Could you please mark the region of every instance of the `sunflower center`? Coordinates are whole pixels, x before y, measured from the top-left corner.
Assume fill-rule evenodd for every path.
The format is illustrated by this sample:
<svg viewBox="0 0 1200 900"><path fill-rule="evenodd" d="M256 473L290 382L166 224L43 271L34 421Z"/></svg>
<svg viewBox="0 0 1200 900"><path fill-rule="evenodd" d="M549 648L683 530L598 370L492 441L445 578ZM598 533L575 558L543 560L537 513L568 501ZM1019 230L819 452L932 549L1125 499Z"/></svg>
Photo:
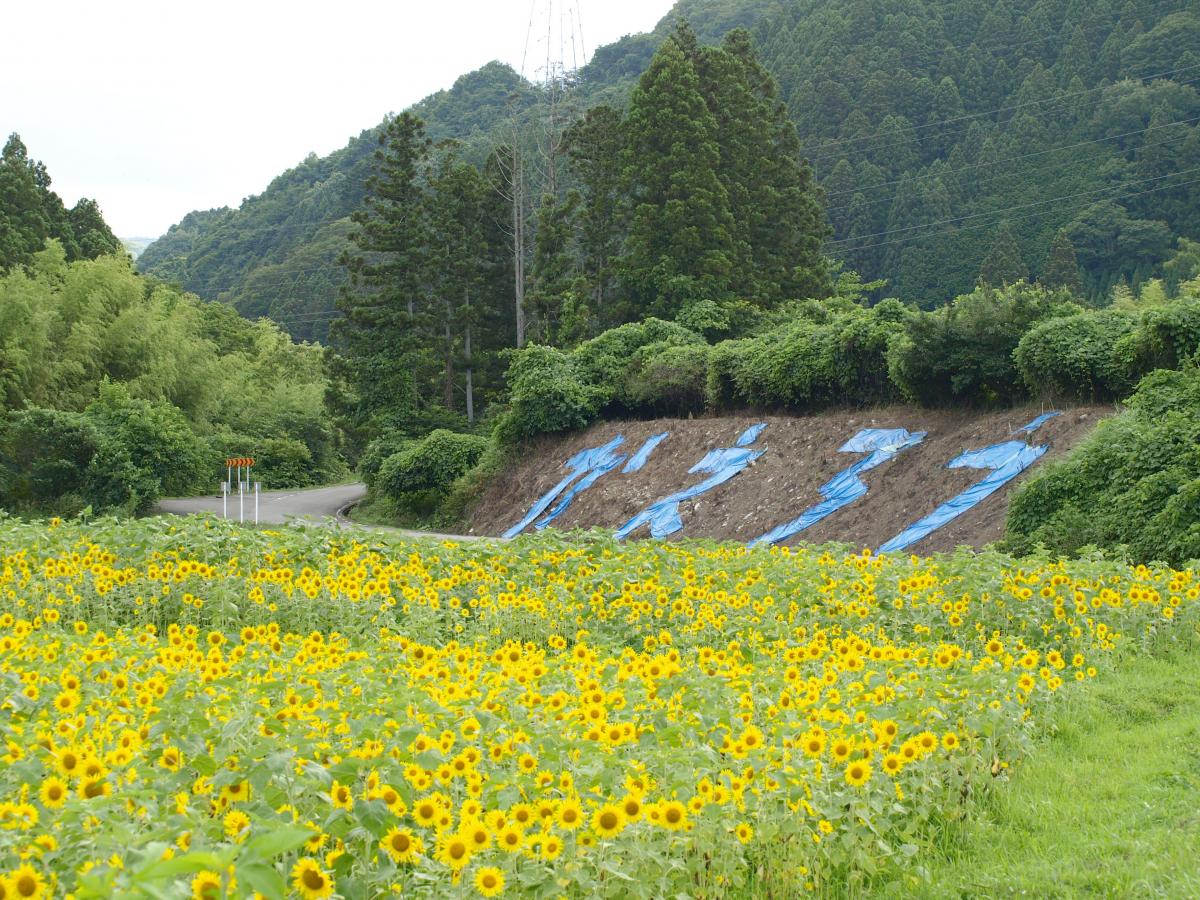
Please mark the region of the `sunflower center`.
<svg viewBox="0 0 1200 900"><path fill-rule="evenodd" d="M302 879L305 886L309 889L315 891L321 890L325 885L325 879L322 873L314 869L310 868L305 870Z"/></svg>

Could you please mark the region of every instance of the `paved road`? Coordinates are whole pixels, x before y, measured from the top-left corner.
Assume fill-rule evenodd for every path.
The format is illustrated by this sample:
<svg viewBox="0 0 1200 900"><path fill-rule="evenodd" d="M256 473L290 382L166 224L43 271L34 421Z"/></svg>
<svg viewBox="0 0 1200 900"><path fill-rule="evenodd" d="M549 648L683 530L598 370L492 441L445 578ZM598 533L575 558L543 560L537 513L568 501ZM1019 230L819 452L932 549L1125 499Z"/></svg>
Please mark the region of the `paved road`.
<svg viewBox="0 0 1200 900"><path fill-rule="evenodd" d="M359 483L331 487L302 490L264 492L259 499L259 522L263 524L283 524L296 519L309 520L319 524L335 524L341 526L402 535L406 537L470 541L487 539L483 536L431 533L357 523L338 515L343 508L363 498L366 492L365 486ZM209 495L205 497L165 499L159 501L155 511L161 513L184 515L208 512L222 515L222 497ZM236 522L239 516L238 497L230 496L227 515ZM253 522L253 495L246 497L246 522Z"/></svg>
<svg viewBox="0 0 1200 900"><path fill-rule="evenodd" d="M259 501L259 522L269 524L283 524L293 519L307 517L317 521L336 518L338 511L347 505L361 499L365 494L365 486L359 483L317 489L262 492ZM222 514L222 498L210 495L204 497L161 500L156 507L159 512L182 515L205 512ZM236 521L239 516L239 500L234 494L228 501L228 516ZM253 495L245 497L245 520L253 523Z"/></svg>

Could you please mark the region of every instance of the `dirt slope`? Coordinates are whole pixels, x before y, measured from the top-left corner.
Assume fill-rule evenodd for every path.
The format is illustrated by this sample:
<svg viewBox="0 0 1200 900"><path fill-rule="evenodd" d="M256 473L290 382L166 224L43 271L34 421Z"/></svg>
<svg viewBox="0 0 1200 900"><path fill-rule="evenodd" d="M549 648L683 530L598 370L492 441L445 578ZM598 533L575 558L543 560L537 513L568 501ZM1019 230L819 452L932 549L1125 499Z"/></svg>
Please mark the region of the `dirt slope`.
<svg viewBox="0 0 1200 900"><path fill-rule="evenodd" d="M631 455L652 433L671 432L640 472L624 475L617 468L578 496L553 525L559 529L617 528L650 503L706 477L686 473L710 449L731 446L750 424L765 422L769 425L752 447L767 450L747 471L680 507L684 528L671 537L699 537L748 541L821 501L820 486L862 456L838 452L839 447L862 428L902 428L929 433L923 442L862 476L870 492L788 542L842 541L874 548L987 474L981 470L944 468L959 453L1016 438L1010 434L1045 410L1033 406L991 413L898 406L799 417L777 416L606 422L565 437L546 437L534 443L516 465L491 484L471 518L471 533L495 535L519 521L532 504L565 476L564 461L578 450L598 446L620 433L626 440L618 451ZM1113 408L1106 406L1070 407L1038 429L1029 441L1050 447L1040 462L973 509L911 548L914 553L933 553L964 545L980 546L1001 538L1010 490L1038 468L1078 443ZM644 527L634 537L648 536Z"/></svg>

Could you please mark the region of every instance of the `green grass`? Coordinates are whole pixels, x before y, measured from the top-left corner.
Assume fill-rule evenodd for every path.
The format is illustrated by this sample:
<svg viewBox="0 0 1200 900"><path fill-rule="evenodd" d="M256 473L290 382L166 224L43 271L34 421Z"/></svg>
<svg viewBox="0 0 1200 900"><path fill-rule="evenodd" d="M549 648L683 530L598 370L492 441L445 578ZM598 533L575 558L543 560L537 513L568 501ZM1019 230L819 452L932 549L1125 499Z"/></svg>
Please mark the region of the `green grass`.
<svg viewBox="0 0 1200 900"><path fill-rule="evenodd" d="M1088 897L1200 897L1200 640L1158 657L1131 659L1075 694L1055 715L1055 732L980 807L974 817L948 844L945 857L930 864L930 882L903 885L904 894L939 898L1016 897L1061 898Z"/></svg>

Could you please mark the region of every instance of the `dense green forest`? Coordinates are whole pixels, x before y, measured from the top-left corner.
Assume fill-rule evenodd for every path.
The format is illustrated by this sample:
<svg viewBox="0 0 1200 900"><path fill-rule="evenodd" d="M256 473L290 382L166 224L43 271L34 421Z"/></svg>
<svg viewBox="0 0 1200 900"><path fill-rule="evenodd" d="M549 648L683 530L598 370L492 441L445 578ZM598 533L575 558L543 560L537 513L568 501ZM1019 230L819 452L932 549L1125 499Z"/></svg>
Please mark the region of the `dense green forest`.
<svg viewBox="0 0 1200 900"><path fill-rule="evenodd" d="M888 279L876 296L895 295L931 308L971 289L989 257L1001 275L1043 277L1059 232L1074 245L1087 298L1100 303L1122 279L1134 286L1155 274L1180 237L1200 238L1200 94L1200 17L1187 0L1099 0L915 0L904 4L843 0L725 0L718 2L681 2L655 31L599 48L583 71L574 101L582 108L605 101L622 108L676 18L686 16L702 43L713 43L734 26L750 26L759 58L776 80L824 198L833 231L825 250L868 279ZM323 337L344 272L335 264L348 232L345 221L363 200L379 125L327 158L310 157L237 209L182 222L142 256L140 266L210 298L226 298L251 315L270 314L298 337ZM537 94L504 65L493 63L414 107L434 140L452 137L467 142L467 158L480 163L492 146L510 141L514 116L528 134Z"/></svg>
<svg viewBox="0 0 1200 900"><path fill-rule="evenodd" d="M0 156L0 271L31 262L35 253L39 252L47 239L58 240L69 260L88 259L119 252L123 247L106 223L96 201L82 197L72 209L67 209L62 200L51 188L51 179L44 164L31 158L19 135L14 133L8 139Z"/></svg>
<svg viewBox="0 0 1200 900"><path fill-rule="evenodd" d="M296 343L270 321L249 322L228 305L209 302L136 272L93 201L83 199L69 211L49 189L50 177L15 135L8 140L0 170L0 412L0 507L11 511L73 514L83 509L143 512L161 495L213 490L227 455L255 455L257 477L275 487L320 483L345 473L335 430L325 404L328 384L321 347Z"/></svg>
<svg viewBox="0 0 1200 900"><path fill-rule="evenodd" d="M522 303L513 299L523 263L512 239L523 168L521 147L499 145L480 167L470 161L462 144L432 141L422 120L409 112L387 122L363 207L352 215L351 251L339 258L350 276L338 299L339 318L330 331L331 367L339 382L334 397L348 434L365 438L396 430L416 439L438 425L466 428L487 417L504 390L503 370L513 351L527 344L569 347L612 328L655 316L720 337L749 326L792 297L824 297L830 290L829 266L820 249L827 230L809 170L798 160L798 139L771 79L755 58L747 31L737 28L715 47L705 45L683 24L660 47L633 91L627 111L602 103L565 127L560 140L561 175L571 186L559 194L546 191L532 213L536 224Z"/></svg>

